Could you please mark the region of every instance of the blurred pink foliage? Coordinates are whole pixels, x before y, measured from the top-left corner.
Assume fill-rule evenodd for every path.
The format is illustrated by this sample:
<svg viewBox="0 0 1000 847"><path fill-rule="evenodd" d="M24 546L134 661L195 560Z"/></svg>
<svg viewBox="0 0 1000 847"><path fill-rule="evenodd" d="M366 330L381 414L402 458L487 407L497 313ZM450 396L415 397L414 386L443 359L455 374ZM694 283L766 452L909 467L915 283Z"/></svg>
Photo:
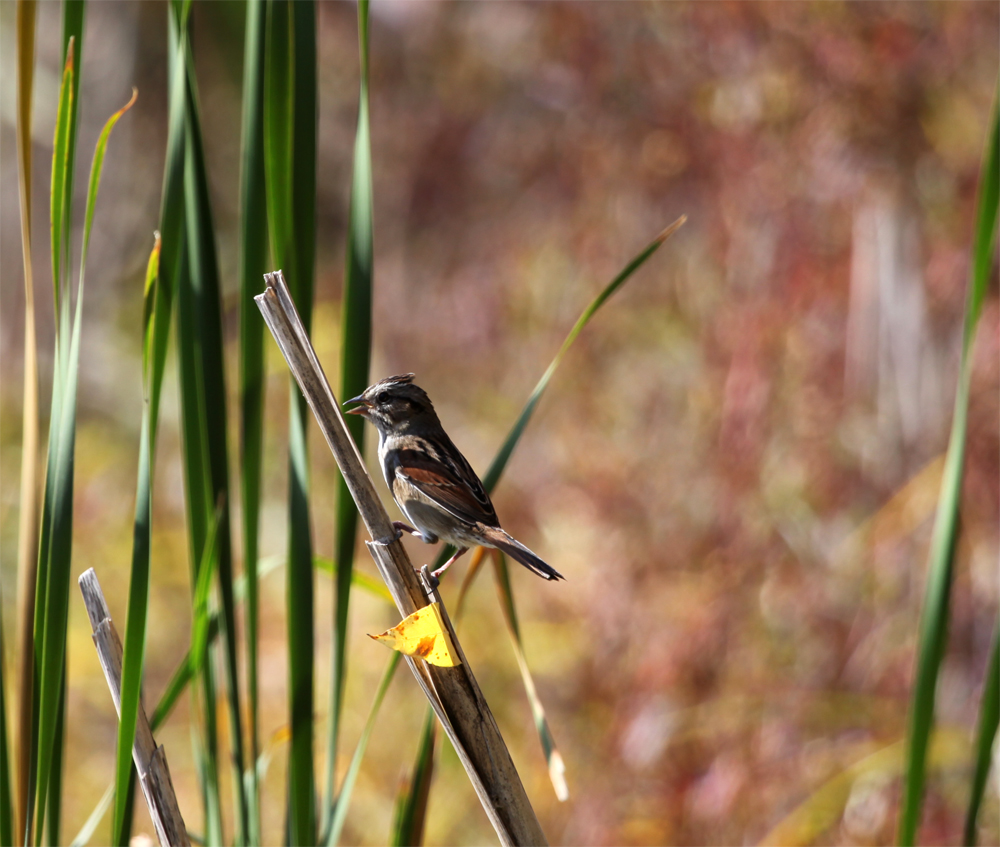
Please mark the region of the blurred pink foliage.
<svg viewBox="0 0 1000 847"><path fill-rule="evenodd" d="M551 386L494 499L505 525L568 576L556 588L514 576L527 652L568 768L569 803L554 801L491 591L473 591L467 649L553 844L754 843L833 775L903 736L937 476L929 464L944 451L951 416L979 161L998 69L999 8L989 3L443 3L376 0L372 7L372 112L376 235L375 376L415 370L455 440L481 472L572 322L597 291L663 226L685 212L690 221L597 316ZM134 82L141 90L130 130L123 122L100 202L85 320L76 569L100 563L123 611L140 408L140 280L158 209L165 126L165 12L158 4L88 4L80 143L88 148L96 119ZM967 733L973 727L998 595L1000 314L995 283L986 304L976 351L963 518L948 652L939 686L939 724ZM355 6L325 3L319 8L320 112L317 346L335 373L348 178L357 94ZM195 47L230 326L234 336L241 43L238 6L194 4ZM165 408L157 496L162 561L155 577L147 690L157 696L186 644L184 543L175 409ZM422 706L408 679L394 687L349 821L348 842L383 843L398 776L409 768ZM71 714L82 708L97 731L71 740L66 766L94 785L68 799L67 830L82 821L111 771L113 721L89 643L78 632L70 653ZM888 843L893 837L899 785L892 776L856 783L817 843ZM429 817L429 843L484 842L493 836L449 752L437 777ZM964 760L931 772L922 842L955 843L961 831L969 772ZM281 579L268 584L264 620L265 732L285 723ZM282 551L284 401L270 403L264 553ZM18 379L6 378L3 394L3 561L15 550ZM353 646L347 750L358 734L384 655L359 641ZM331 550L334 467L319 440L314 441L317 552ZM20 283L12 262L3 275L5 373L18 370ZM0 247L17 256L16 165L4 156ZM36 189L43 184L53 107L40 81L37 98ZM375 601L358 601L351 622L358 639L390 619ZM178 776L188 742L181 713L175 716L171 765L178 786L192 792L194 775ZM271 773L265 824L280 839L282 781ZM1000 837L995 789L983 809L983 844ZM40 21L39 57L51 72L57 49ZM318 614L321 664L329 653L328 598ZM272 356L271 399L282 397L286 375ZM36 238L36 279L45 279L45 238ZM13 128L4 110L3 140L12 151ZM45 233L44 203L36 203L36 232Z"/></svg>

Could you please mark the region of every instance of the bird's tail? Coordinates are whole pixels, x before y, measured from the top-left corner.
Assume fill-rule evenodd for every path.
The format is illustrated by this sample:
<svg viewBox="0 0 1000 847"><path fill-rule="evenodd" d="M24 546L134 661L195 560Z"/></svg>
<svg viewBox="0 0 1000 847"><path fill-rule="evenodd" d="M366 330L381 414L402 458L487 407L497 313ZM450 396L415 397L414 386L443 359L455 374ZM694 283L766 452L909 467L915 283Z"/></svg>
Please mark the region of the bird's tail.
<svg viewBox="0 0 1000 847"><path fill-rule="evenodd" d="M500 528L490 528L489 537L492 546L511 556L530 570L546 580L560 580L565 578L525 546L510 536Z"/></svg>

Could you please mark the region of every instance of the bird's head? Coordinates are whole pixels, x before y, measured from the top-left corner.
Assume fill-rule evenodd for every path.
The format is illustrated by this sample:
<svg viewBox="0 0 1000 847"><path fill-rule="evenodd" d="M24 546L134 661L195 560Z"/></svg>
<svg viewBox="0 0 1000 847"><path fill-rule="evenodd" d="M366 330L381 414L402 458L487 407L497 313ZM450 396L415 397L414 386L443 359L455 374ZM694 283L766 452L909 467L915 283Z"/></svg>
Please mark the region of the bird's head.
<svg viewBox="0 0 1000 847"><path fill-rule="evenodd" d="M361 395L346 401L344 405L359 404L347 410L346 414L356 414L366 418L383 433L405 429L415 421L427 420L438 421L432 404L425 391L413 383L414 374L410 373L385 378L367 388Z"/></svg>

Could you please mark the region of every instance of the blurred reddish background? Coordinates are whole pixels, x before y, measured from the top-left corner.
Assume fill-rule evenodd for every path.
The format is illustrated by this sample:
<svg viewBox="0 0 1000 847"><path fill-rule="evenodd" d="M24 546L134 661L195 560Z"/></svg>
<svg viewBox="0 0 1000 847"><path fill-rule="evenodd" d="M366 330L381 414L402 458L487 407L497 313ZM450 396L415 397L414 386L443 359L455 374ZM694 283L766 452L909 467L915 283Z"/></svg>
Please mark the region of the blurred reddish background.
<svg viewBox="0 0 1000 847"><path fill-rule="evenodd" d="M376 291L373 377L414 370L458 444L481 473L578 313L663 226L685 212L690 220L596 317L559 371L494 497L505 526L568 577L547 585L520 569L513 576L528 657L568 769L569 802L554 800L488 574L475 587L462 640L553 844L733 844L758 842L834 776L903 737L932 515L953 402L978 168L999 65L1000 13L992 3L440 3L375 1L372 6L372 121L375 185ZM166 10L162 4L89 2L84 46L80 142L87 163L101 122L138 86L140 99L113 137L92 242L84 320L74 573L96 566L116 618L124 620L140 415L141 281L158 213L165 136ZM938 720L950 744L932 763L921 842L958 843L971 773L968 754L998 602L1000 316L995 283L987 299L975 355L966 480L948 652L938 689ZM329 373L336 373L347 195L357 98L356 7L337 2L319 6L320 118L316 339ZM242 9L237 3L194 4L195 50L229 327L235 340ZM3 254L0 522L5 626L12 627L20 438L22 293L13 122L13 4L4 2L0 243ZM168 371L156 484L156 555L147 662L147 704L157 698L188 644L188 593L175 377ZM71 604L69 767L64 832L74 834L112 776L114 718L81 603ZM408 674L399 674L380 719L347 825L347 843L384 844L399 780L410 770L424 703ZM47 195L58 72L59 6L40 3L35 111L35 262L45 403L51 359ZM894 839L899 762L853 770L835 789L830 824L795 831L802 842L880 844ZM428 843L490 843L494 836L451 749L444 749L430 805ZM366 638L396 617L379 601L359 593L353 607L346 757L360 731L387 654ZM263 553L284 553L286 370L271 347ZM286 723L283 578L266 579L262 665L265 736ZM200 827L185 701L160 733L190 825ZM316 552L330 554L335 468L313 431ZM318 708L325 714L329 669L331 585L317 576ZM285 749L278 744L265 787L268 842L282 839ZM982 815L982 844L1000 841L995 774ZM434 551L413 542L414 559L428 562ZM229 389L234 396L236 347L230 347Z"/></svg>

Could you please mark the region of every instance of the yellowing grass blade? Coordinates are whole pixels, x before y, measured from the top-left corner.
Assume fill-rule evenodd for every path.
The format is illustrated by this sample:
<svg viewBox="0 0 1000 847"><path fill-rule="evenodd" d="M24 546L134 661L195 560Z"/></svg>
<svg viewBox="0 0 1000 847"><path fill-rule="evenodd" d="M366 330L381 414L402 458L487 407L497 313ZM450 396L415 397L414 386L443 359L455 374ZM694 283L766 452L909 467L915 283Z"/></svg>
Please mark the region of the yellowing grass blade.
<svg viewBox="0 0 1000 847"><path fill-rule="evenodd" d="M546 760L551 783L558 799L563 802L570 798L565 776L565 764L550 730L544 708L542 704L525 657L507 568L505 556L494 549L493 554L495 579L508 632L532 711L533 718Z"/></svg>

